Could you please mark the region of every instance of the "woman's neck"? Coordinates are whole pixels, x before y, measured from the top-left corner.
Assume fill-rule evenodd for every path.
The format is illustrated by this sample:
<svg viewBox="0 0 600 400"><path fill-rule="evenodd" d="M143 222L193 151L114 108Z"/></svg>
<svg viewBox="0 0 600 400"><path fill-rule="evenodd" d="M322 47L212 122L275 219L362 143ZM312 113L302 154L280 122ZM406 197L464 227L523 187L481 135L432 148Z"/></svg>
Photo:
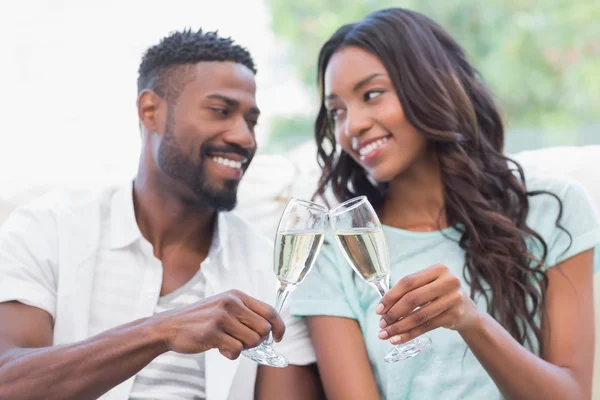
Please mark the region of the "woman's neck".
<svg viewBox="0 0 600 400"><path fill-rule="evenodd" d="M390 182L385 201L379 209L379 214L383 224L411 231L435 231L447 227L444 209L444 195L439 163L435 153L428 153L412 166Z"/></svg>

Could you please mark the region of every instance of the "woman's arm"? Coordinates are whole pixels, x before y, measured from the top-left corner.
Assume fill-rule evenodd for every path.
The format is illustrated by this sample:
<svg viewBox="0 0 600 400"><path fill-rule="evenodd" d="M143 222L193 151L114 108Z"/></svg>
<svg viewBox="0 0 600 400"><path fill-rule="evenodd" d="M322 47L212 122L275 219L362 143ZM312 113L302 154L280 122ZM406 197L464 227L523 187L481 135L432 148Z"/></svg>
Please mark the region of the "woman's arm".
<svg viewBox="0 0 600 400"><path fill-rule="evenodd" d="M379 334L382 339L392 338L394 344L403 343L430 330L442 327L457 330L507 399L590 399L591 391L594 343L593 298L593 250L587 250L548 270L549 287L547 293L547 318L543 319L543 328L546 339L542 358L538 357L519 344L504 328L485 312L478 309L461 288L459 280L444 266L434 266L404 278L395 285L382 299L382 305L378 311L389 325L385 326ZM420 304L420 309L411 313Z"/></svg>
<svg viewBox="0 0 600 400"><path fill-rule="evenodd" d="M506 398L513 399L590 399L591 395L594 342L593 283L592 277L593 259L593 250L589 250L567 260L557 267L548 270L549 287L547 294L547 319L544 319L544 332L546 340L543 350L543 359L537 357L522 347L491 317L485 313L476 327L461 334L464 339Z"/></svg>
<svg viewBox="0 0 600 400"><path fill-rule="evenodd" d="M381 399L376 383L365 345L363 336L357 321L349 318L322 316L314 316L306 318L317 357L317 363L322 383L328 400L374 400Z"/></svg>
<svg viewBox="0 0 600 400"><path fill-rule="evenodd" d="M276 368L264 366L258 366L255 390L255 400L278 400L284 398L288 400L326 400L317 369L316 364L312 364L305 366L290 365L285 368Z"/></svg>

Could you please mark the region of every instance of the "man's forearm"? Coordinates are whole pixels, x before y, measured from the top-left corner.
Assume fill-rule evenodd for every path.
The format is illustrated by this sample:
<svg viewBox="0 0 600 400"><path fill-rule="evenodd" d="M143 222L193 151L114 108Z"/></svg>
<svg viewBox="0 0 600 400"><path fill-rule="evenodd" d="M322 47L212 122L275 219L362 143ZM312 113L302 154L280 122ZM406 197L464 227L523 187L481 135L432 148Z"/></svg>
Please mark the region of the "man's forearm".
<svg viewBox="0 0 600 400"><path fill-rule="evenodd" d="M134 375L156 357L167 350L162 340L147 320L138 320L103 333L81 342L69 345L30 349L15 348L5 351L0 357L0 400L17 399L95 399L112 388Z"/></svg>

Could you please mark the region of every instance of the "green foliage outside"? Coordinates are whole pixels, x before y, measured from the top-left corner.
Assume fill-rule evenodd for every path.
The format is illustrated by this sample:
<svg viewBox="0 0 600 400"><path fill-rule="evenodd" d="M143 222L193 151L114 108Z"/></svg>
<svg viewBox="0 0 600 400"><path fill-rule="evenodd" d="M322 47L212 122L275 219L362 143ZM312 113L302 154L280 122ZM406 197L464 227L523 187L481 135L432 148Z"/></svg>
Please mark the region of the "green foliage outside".
<svg viewBox="0 0 600 400"><path fill-rule="evenodd" d="M340 25L359 20L372 11L387 7L403 7L422 12L448 29L466 50L475 66L479 69L498 100L509 128L508 150L517 150L552 145L600 143L600 0L407 0L401 1L379 0L365 0L350 2L339 0L309 0L297 1L267 0L273 15L273 29L276 35L288 45L287 53L299 79L306 85L308 93L316 98L316 62L319 48ZM312 137L312 118L300 114L276 118L273 122L267 149L280 151Z"/></svg>

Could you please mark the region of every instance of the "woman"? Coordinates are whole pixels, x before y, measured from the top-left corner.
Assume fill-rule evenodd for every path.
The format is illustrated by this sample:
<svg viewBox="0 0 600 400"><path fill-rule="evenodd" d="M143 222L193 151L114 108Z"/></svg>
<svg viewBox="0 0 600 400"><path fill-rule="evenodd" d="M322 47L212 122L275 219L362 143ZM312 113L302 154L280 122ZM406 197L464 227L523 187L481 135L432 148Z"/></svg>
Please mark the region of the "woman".
<svg viewBox="0 0 600 400"><path fill-rule="evenodd" d="M318 70L322 103L316 122L316 137L322 173L318 196L330 187L338 202L365 194L378 212L390 250L392 288L381 300L375 290L355 276L332 240L325 244L316 266L292 298L292 313L306 317L317 356L320 374L328 399L510 399L590 399L593 356L593 248L600 243L600 221L585 190L577 183L551 177L525 175L519 164L503 155L504 130L499 112L484 84L458 44L441 27L423 15L403 9L387 9L373 13L360 22L341 27L320 50ZM404 343L426 332L434 345L412 359L390 365L382 360L393 344Z"/></svg>

